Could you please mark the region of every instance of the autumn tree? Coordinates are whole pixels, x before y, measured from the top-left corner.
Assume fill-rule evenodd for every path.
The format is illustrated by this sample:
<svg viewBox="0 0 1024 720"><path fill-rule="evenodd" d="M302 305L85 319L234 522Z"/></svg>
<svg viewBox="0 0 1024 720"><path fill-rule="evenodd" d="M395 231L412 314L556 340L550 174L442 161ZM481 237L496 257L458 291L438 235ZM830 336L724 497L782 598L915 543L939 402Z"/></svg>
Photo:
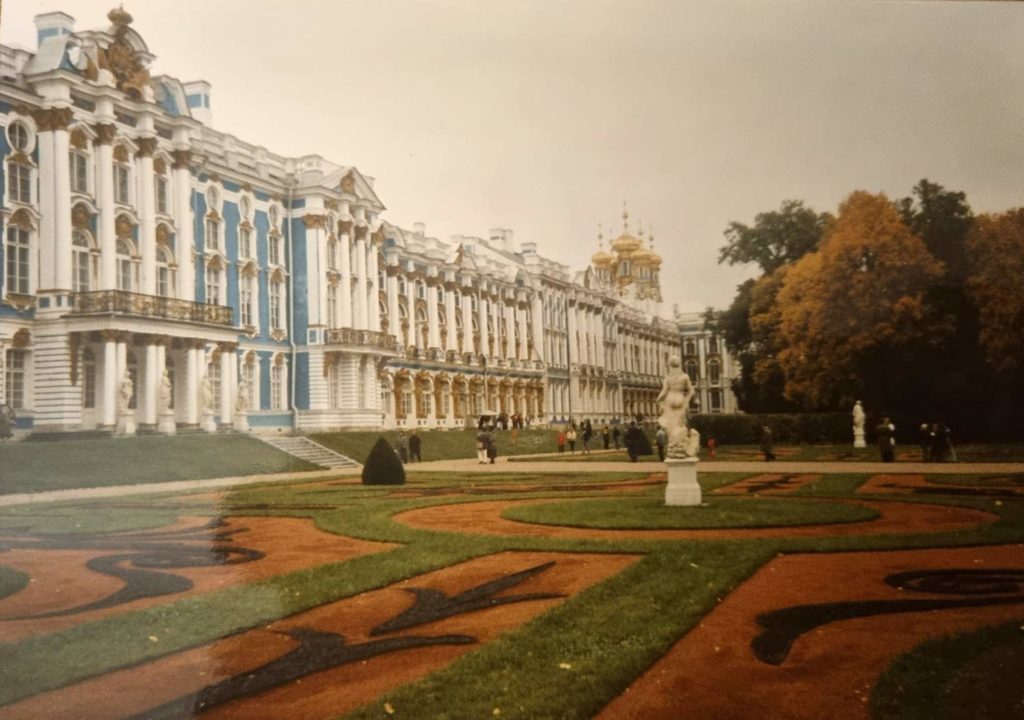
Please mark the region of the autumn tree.
<svg viewBox="0 0 1024 720"><path fill-rule="evenodd" d="M998 379L1007 380L1024 376L1024 269L1024 208L1020 208L996 215L983 215L977 218L969 240L971 270L967 285L969 295L978 310L979 318L979 340L988 364Z"/></svg>
<svg viewBox="0 0 1024 720"><path fill-rule="evenodd" d="M851 406L855 399L863 399L874 410L899 406L901 383L919 359L913 351L922 341L940 336L945 330L924 323L927 313L925 296L930 286L942 275L943 267L902 221L898 209L884 196L856 190L840 206L837 217L816 251L806 254L788 268L775 307L781 346L777 359L785 378L785 394L805 407L827 409Z"/></svg>

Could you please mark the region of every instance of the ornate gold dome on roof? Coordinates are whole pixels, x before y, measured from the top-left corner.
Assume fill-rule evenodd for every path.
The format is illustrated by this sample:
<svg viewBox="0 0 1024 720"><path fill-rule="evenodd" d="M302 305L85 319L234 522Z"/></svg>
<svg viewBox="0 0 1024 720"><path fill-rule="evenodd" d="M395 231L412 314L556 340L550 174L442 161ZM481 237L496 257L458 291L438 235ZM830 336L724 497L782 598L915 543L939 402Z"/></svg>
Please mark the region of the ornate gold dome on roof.
<svg viewBox="0 0 1024 720"><path fill-rule="evenodd" d="M591 257L592 263L595 267L606 267L611 265L614 261L614 257L604 251L603 242L603 230L599 230L598 238L599 242L599 247L598 252Z"/></svg>
<svg viewBox="0 0 1024 720"><path fill-rule="evenodd" d="M654 240L653 227L649 234L649 243L650 243L648 251L649 259L649 263L652 267L657 268L662 264L662 257L654 251Z"/></svg>
<svg viewBox="0 0 1024 720"><path fill-rule="evenodd" d="M124 25L126 26L132 23L133 19L131 14L124 10L123 6L109 10L107 17L114 25Z"/></svg>
<svg viewBox="0 0 1024 720"><path fill-rule="evenodd" d="M621 254L630 254L642 248L642 241L629 233L628 221L629 215L624 203L623 218L623 233L611 242L611 249L615 252Z"/></svg>

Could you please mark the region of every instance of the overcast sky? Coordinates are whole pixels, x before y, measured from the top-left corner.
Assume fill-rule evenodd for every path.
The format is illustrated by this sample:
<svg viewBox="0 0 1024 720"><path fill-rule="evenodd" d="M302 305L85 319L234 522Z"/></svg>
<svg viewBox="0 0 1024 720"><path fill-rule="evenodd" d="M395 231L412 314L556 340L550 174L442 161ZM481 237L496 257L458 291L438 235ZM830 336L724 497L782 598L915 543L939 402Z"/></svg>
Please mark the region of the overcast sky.
<svg viewBox="0 0 1024 720"><path fill-rule="evenodd" d="M769 2L609 0L129 0L125 6L156 59L153 73L212 82L213 126L284 155L315 153L373 176L390 221L405 227L422 220L431 236L485 235L490 227L511 227L520 241L537 241L543 254L581 270L595 251L598 222L613 236L621 231L622 201L628 200L632 227L654 225L656 249L665 257L662 286L666 302L691 307L726 307L749 270L716 264L729 221L752 222L754 215L793 197L830 211L854 188L905 196L922 177L965 192L976 211L1001 211L1024 203L1024 4L971 2ZM76 17L76 29L104 27L113 0L4 0L0 42L35 46L34 14L60 9Z"/></svg>

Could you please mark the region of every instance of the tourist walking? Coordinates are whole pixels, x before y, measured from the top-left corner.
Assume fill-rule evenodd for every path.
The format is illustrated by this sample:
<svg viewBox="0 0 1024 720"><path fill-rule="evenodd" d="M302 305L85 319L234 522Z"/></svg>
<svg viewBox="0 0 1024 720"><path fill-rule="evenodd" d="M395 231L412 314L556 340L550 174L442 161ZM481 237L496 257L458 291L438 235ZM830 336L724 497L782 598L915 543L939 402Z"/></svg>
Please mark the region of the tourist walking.
<svg viewBox="0 0 1024 720"><path fill-rule="evenodd" d="M477 450L478 464L486 464L488 459L487 455L488 435L486 431L480 430L476 436L476 446Z"/></svg>
<svg viewBox="0 0 1024 720"><path fill-rule="evenodd" d="M606 422L602 428L601 432L602 436L603 444L603 449L608 451L610 444L610 432L609 427Z"/></svg>
<svg viewBox="0 0 1024 720"><path fill-rule="evenodd" d="M487 449L487 457L490 464L495 464L495 460L497 456L497 452L496 435L491 433L488 434Z"/></svg>
<svg viewBox="0 0 1024 720"><path fill-rule="evenodd" d="M592 426L589 420L588 420L583 423L582 436L582 453L589 456L590 452L589 444L593 436Z"/></svg>
<svg viewBox="0 0 1024 720"><path fill-rule="evenodd" d="M396 446L400 459L403 465L409 463L409 440L405 432L399 432L397 437Z"/></svg>
<svg viewBox="0 0 1024 720"><path fill-rule="evenodd" d="M616 450L621 448L621 444L622 434L620 429L618 425L615 425L612 430L612 436L614 447Z"/></svg>
<svg viewBox="0 0 1024 720"><path fill-rule="evenodd" d="M629 426L625 433L624 442L629 456L630 462L637 462L639 455L652 455L652 450L649 440L640 427L638 427L635 421L631 421Z"/></svg>
<svg viewBox="0 0 1024 720"><path fill-rule="evenodd" d="M932 440L933 434L928 423L922 423L919 428L919 442L922 453L922 462L930 462L932 459Z"/></svg>
<svg viewBox="0 0 1024 720"><path fill-rule="evenodd" d="M664 463L667 443L667 434L664 428L659 426L656 436L656 442L659 460Z"/></svg>
<svg viewBox="0 0 1024 720"><path fill-rule="evenodd" d="M5 403L0 406L0 439L8 439L12 437L15 420L15 415L13 409Z"/></svg>
<svg viewBox="0 0 1024 720"><path fill-rule="evenodd" d="M767 425L763 425L760 443L760 448L766 462L775 460L773 434L771 428Z"/></svg>
<svg viewBox="0 0 1024 720"><path fill-rule="evenodd" d="M713 436L709 436L707 441L707 445L709 452L709 459L716 459L717 441Z"/></svg>
<svg viewBox="0 0 1024 720"><path fill-rule="evenodd" d="M577 437L577 433L575 429L571 425L566 435L567 440L570 448L570 452L574 455L576 443Z"/></svg>
<svg viewBox="0 0 1024 720"><path fill-rule="evenodd" d="M409 438L409 444L410 462L422 462L421 451L421 439L414 430Z"/></svg>
<svg viewBox="0 0 1024 720"><path fill-rule="evenodd" d="M564 454L566 445L567 435L564 429L558 431L556 439L559 454Z"/></svg>
<svg viewBox="0 0 1024 720"><path fill-rule="evenodd" d="M887 415L876 429L877 445L883 462L893 462L895 442L894 434L895 428Z"/></svg>

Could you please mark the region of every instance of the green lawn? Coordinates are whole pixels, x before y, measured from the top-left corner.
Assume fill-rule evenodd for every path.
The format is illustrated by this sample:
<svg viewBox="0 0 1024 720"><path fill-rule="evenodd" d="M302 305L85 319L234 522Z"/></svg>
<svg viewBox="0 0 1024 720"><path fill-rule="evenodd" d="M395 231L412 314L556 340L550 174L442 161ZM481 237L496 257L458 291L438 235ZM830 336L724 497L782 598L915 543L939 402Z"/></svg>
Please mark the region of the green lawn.
<svg viewBox="0 0 1024 720"><path fill-rule="evenodd" d="M183 435L172 437L151 436L9 443L0 443L0 494L199 479L311 470L316 467L245 435Z"/></svg>
<svg viewBox="0 0 1024 720"><path fill-rule="evenodd" d="M224 503L184 494L169 505L167 498L132 498L131 502L62 503L0 509L0 526L52 533L153 527L174 507L193 516L278 515L310 518L322 531L397 544L393 549L301 570L124 613L0 646L0 704L182 651L286 617L464 561L504 551L535 551L636 554L637 563L419 681L393 689L348 718L381 718L387 702L399 717L494 717L497 707L502 718L589 718L622 692L738 585L779 553L858 551L1024 542L1024 499L993 500L950 495L927 500L988 510L1000 516L998 522L948 533L758 538L754 540L657 540L633 537L615 540L496 536L421 530L394 522L393 515L416 508L489 500L534 498L547 501L524 512L556 512L574 524L604 527L718 527L857 520L860 509L839 502L852 497L865 475L825 476L803 494L829 498L827 502L796 498L709 498L708 508L666 508L660 504L661 485L619 489L611 500L602 485L644 475L508 474L484 477L470 473L417 473L404 488L367 487L336 482L258 485L233 490ZM968 646L968 658L942 648L924 647L929 672L916 660L892 677L896 694L879 695L875 706L887 708L887 719L931 696L940 697L965 662L978 671L988 658L969 649L988 647L985 638ZM704 491L749 477L750 473L718 473L699 476ZM1021 650L1011 631L1000 635L999 658L1019 662ZM17 591L27 579L0 566L0 595ZM995 683L990 705L997 707L1015 688Z"/></svg>
<svg viewBox="0 0 1024 720"><path fill-rule="evenodd" d="M423 461L471 458L476 456L476 429L472 430L426 430L417 432L422 442L422 457ZM316 434L311 436L313 440L361 463L365 460L373 445L382 435L394 445L398 434L396 430L383 431L346 431ZM519 431L515 444L512 440L512 431L497 431L495 435L499 456L505 456L557 452L556 431L547 429L532 428Z"/></svg>

